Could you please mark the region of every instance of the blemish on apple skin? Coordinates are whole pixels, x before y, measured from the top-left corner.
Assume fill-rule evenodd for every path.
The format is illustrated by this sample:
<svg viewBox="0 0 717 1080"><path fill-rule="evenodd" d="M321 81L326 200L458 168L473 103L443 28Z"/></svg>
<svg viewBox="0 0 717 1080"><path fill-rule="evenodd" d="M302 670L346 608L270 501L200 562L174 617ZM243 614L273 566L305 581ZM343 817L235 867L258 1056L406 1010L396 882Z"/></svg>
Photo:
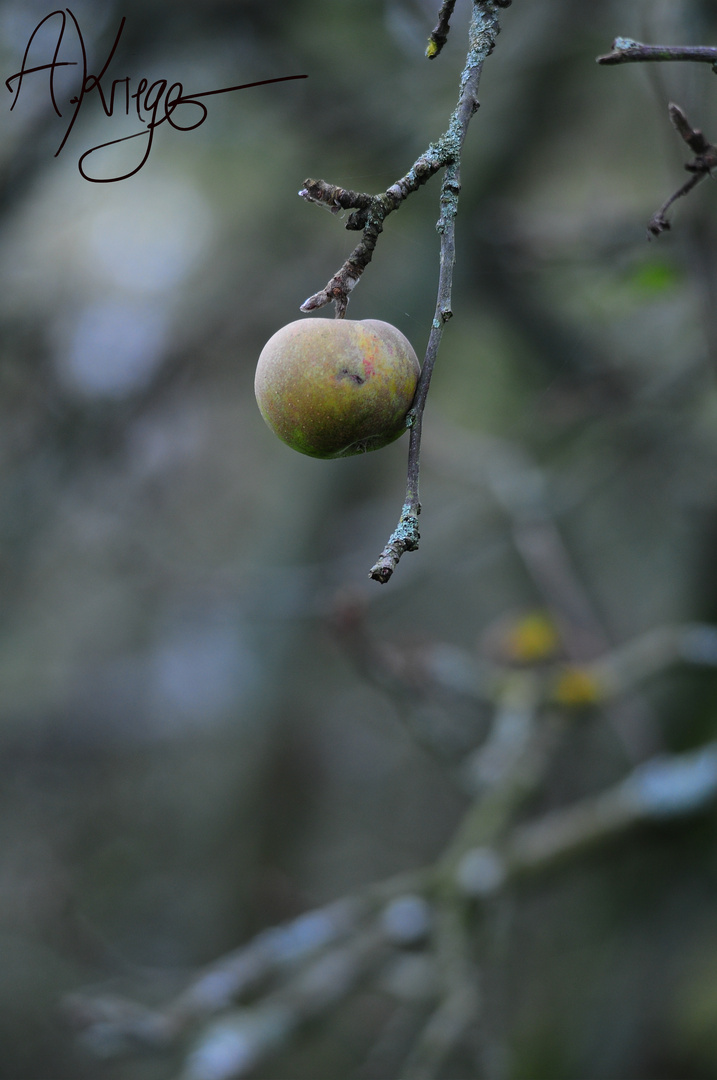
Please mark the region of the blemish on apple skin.
<svg viewBox="0 0 717 1080"><path fill-rule="evenodd" d="M346 378L352 381L357 385L363 385L366 379L357 373L352 372L347 368L342 368L338 374L338 378Z"/></svg>

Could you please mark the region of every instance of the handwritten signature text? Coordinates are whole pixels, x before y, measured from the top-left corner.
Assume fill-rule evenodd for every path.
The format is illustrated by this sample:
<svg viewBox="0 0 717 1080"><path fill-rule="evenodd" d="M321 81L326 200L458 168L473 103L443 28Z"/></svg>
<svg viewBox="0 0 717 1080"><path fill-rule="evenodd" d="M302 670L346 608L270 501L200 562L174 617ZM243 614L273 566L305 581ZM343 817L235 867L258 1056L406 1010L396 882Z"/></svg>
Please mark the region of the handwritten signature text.
<svg viewBox="0 0 717 1080"><path fill-rule="evenodd" d="M68 7L53 11L38 23L31 35L26 46L21 69L6 80L7 89L14 95L10 110L16 107L25 78L40 72L49 72L49 90L51 103L57 116L64 116L57 99L62 97L58 84L58 69L80 67L81 79L77 93L69 99L69 105L74 106L55 157L59 155L67 142L84 103L95 91L106 117L112 117L116 110L127 116L135 112L142 129L132 134L93 146L81 155L78 162L79 172L85 180L96 183L109 183L126 179L138 173L146 163L153 146L155 131L165 122L176 131L191 131L201 126L207 118L208 110L203 98L267 84L303 79L307 75L291 75L194 93L185 93L182 82L169 83L166 79L159 79L150 84L146 78L141 78L132 92L130 76L109 79L108 71L118 48L126 21L123 16L108 55L98 74L89 73L86 48L78 20ZM92 155L110 146L140 138L145 139L141 159L131 168L119 175L105 176L91 175L89 160ZM58 17L60 21L53 55L49 62L35 63L30 59L33 42L44 24ZM82 60L59 59L68 26L68 15L75 33Z"/></svg>

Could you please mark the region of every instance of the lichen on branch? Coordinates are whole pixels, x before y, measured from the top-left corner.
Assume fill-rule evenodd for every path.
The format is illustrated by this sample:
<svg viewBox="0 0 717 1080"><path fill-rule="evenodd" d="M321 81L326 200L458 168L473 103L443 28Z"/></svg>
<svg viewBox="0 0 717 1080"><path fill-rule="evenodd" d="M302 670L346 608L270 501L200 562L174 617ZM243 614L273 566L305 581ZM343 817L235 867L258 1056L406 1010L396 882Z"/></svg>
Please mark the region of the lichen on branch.
<svg viewBox="0 0 717 1080"><path fill-rule="evenodd" d="M433 371L445 325L452 316L452 287L455 258L455 221L461 187L460 168L462 150L470 120L478 108L477 92L484 61L492 51L499 28L495 3L474 3L469 32L469 50L460 83L460 96L441 142L446 149L445 171L440 196L440 214L436 227L440 237L440 261L436 305L420 378L408 420L410 431L406 493L399 522L378 559L369 572L369 578L383 584L388 582L403 554L418 547L419 535L417 521L421 508L419 494L420 453L422 420Z"/></svg>
<svg viewBox="0 0 717 1080"><path fill-rule="evenodd" d="M713 64L713 69L717 71L717 48L709 46L676 46L650 45L624 37L618 37L614 40L611 52L597 58L597 62L602 65L615 65L632 62L655 62L678 61L707 62Z"/></svg>
<svg viewBox="0 0 717 1080"><path fill-rule="evenodd" d="M353 210L345 226L347 230L363 230L363 236L340 269L321 290L307 299L299 309L306 312L318 309L333 301L336 305L336 317L344 318L350 294L370 261L386 217L400 206L405 199L425 183L448 162L450 153L450 143L444 136L414 163L409 172L382 193L374 195L356 192L320 180L306 179L299 194L308 201L327 208L334 214L344 210Z"/></svg>
<svg viewBox="0 0 717 1080"><path fill-rule="evenodd" d="M473 0L467 56L460 80L459 98L444 134L420 155L405 175L379 194L359 193L322 180L306 179L300 197L336 213L352 210L345 228L363 233L361 239L341 267L321 290L309 297L301 306L302 312L314 311L333 301L337 318L345 317L350 295L373 256L385 219L441 169L446 170L440 196L440 213L436 228L440 236L440 258L437 303L418 387L406 423L410 429L408 471L405 499L399 522L368 576L383 584L389 580L404 552L417 549L419 540L418 519L420 508L418 488L422 415L444 326L452 314L451 300L455 247L455 221L460 191L460 166L462 150L470 120L478 108L477 91L484 61L492 51L500 29L497 10L509 6L511 0ZM444 0L438 22L429 41L428 57L436 56L446 38L455 0Z"/></svg>

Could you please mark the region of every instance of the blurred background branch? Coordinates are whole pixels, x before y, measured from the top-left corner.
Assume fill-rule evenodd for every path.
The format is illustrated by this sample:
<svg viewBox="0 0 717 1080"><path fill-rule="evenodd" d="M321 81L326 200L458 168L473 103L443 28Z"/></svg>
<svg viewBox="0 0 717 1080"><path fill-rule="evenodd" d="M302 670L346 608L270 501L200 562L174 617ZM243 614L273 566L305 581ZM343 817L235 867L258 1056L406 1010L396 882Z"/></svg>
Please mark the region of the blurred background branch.
<svg viewBox="0 0 717 1080"><path fill-rule="evenodd" d="M417 1035L400 1076L413 1080L434 1078L468 1033L481 1026L480 979L473 965L475 905L505 893L522 876L548 870L644 822L659 823L703 811L717 797L717 742L707 743L694 752L649 758L611 788L515 826L519 806L538 788L549 766L544 747L547 716L540 716L541 682L533 672L520 672L508 682L504 701L497 704L491 731L481 750L471 755L470 771L477 793L449 845L432 868L384 882L304 915L283 927L263 931L247 945L214 963L165 1006L144 1009L134 1002L87 993L68 998L65 1008L89 1047L104 1058L142 1047L165 1050L188 1031L194 1033L182 1080L233 1080L248 1074L294 1039L302 1026L333 1011L367 979L384 981L402 949L419 950L435 980L430 991L437 1003ZM717 629L706 627L661 631L623 651L614 667L622 669L622 691L646 674L645 657L651 675L686 652L717 665Z"/></svg>

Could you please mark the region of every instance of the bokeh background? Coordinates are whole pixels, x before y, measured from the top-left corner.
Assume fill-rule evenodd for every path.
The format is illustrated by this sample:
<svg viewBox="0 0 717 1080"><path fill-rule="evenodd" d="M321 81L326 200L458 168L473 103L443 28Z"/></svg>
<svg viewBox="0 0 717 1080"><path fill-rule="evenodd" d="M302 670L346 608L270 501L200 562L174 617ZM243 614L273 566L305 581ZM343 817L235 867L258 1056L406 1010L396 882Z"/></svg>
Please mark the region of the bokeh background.
<svg viewBox="0 0 717 1080"><path fill-rule="evenodd" d="M94 72L127 18L112 77L178 80L195 92L299 73L309 78L207 98L208 120L191 133L158 128L147 165L121 183L88 184L77 172L81 152L138 128L88 99L59 157L66 121L52 111L46 74L29 76L12 111L8 92L0 118L0 703L0 1076L9 1080L164 1080L179 1067L170 1054L98 1061L73 1035L60 1007L65 994L94 984L151 994L275 924L382 877L429 863L444 849L468 804L447 770L418 747L401 720L406 709L360 668L337 630L337 612L359 612L367 633L386 650L438 649L447 666L486 648L502 619L546 604L514 539L522 510L537 500L555 524L606 642L618 644L664 623L717 619L717 390L717 192L709 179L672 211L673 231L648 243L647 219L682 181L688 152L669 125L666 102L676 100L705 135L717 137L717 85L708 65L596 66L617 34L670 43L713 44L717 17L708 0L513 3L485 72L463 162L454 301L426 411L422 479L422 543L383 588L366 579L401 510L406 440L368 457L330 463L304 459L279 443L262 422L252 392L259 349L341 265L357 236L296 195L307 176L366 191L384 191L442 131L456 99L469 5L459 2L447 48L432 63L422 56L439 4L421 0L261 2L257 0L73 0ZM708 812L689 822L638 833L518 893L503 951L507 1077L704 1078L717 1070L716 818ZM574 727L539 807L559 805L611 782L648 749L686 750L715 734L717 685L710 672L671 670L650 685L628 754L596 716ZM391 215L348 314L392 321L423 353L433 314L438 264L436 179ZM386 1005L368 992L256 1072L263 1078L357 1076L380 1035ZM51 7L35 0L0 2L2 81L18 71L29 35ZM486 717L422 697L419 669L410 703L422 722L477 733Z"/></svg>

